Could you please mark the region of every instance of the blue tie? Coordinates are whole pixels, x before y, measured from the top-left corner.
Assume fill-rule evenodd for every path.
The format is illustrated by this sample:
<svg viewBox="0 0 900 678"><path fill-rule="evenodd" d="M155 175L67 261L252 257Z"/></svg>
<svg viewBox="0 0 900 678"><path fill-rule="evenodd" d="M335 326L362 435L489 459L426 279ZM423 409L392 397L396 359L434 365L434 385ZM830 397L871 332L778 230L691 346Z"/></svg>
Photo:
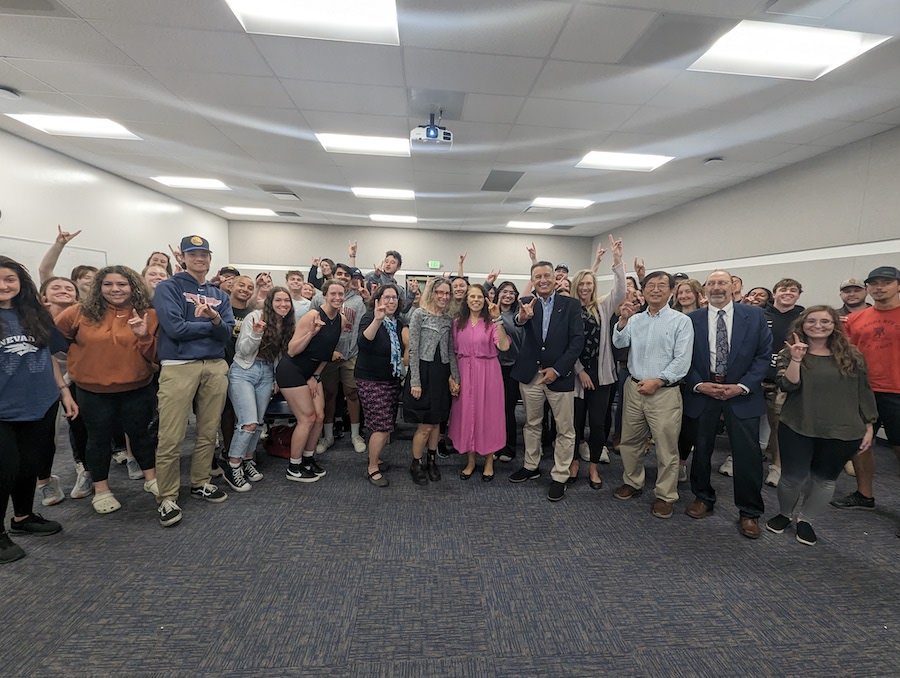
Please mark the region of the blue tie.
<svg viewBox="0 0 900 678"><path fill-rule="evenodd" d="M716 374L722 376L726 375L729 352L729 346L725 318L725 311L719 309L716 326L716 347L715 370Z"/></svg>

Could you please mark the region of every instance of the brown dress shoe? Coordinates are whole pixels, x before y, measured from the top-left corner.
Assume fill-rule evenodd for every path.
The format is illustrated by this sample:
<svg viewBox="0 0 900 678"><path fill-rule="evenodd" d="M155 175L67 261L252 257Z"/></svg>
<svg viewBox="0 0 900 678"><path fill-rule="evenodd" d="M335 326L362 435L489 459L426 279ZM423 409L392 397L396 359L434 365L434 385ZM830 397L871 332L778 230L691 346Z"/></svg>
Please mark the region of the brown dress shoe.
<svg viewBox="0 0 900 678"><path fill-rule="evenodd" d="M672 517L674 511L673 506L673 502L667 502L660 499L656 499L652 507L652 515L662 519L667 519Z"/></svg>
<svg viewBox="0 0 900 678"><path fill-rule="evenodd" d="M692 518L697 519L705 518L712 514L713 509L708 507L703 501L695 500L686 509L686 514Z"/></svg>
<svg viewBox="0 0 900 678"><path fill-rule="evenodd" d="M617 499L624 500L630 499L636 495L641 493L642 490L637 489L627 484L624 484L615 490L614 495Z"/></svg>
<svg viewBox="0 0 900 678"><path fill-rule="evenodd" d="M758 522L758 518L741 517L739 521L739 532L744 536L751 539L758 539L761 535L761 531Z"/></svg>

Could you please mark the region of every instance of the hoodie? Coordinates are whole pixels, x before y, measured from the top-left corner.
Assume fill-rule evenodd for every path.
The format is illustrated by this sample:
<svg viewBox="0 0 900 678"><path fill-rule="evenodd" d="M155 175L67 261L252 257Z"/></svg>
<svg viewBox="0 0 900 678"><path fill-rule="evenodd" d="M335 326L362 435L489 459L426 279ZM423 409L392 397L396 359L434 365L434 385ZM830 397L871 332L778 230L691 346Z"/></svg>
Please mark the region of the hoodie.
<svg viewBox="0 0 900 678"><path fill-rule="evenodd" d="M189 273L181 272L169 279L159 283L155 291L153 300L159 323L158 353L160 361L173 360L190 360L223 359L225 355L225 347L231 336L235 322L228 295L208 282L200 285ZM208 305L219 313L222 319L218 327L209 319L195 317L195 308L204 296Z"/></svg>

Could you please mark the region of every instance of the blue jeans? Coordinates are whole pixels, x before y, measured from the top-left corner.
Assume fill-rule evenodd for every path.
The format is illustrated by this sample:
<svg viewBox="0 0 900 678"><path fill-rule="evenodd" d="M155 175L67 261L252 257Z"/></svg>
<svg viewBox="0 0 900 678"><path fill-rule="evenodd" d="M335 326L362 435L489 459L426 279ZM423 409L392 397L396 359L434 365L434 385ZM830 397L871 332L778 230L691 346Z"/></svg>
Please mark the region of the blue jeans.
<svg viewBox="0 0 900 678"><path fill-rule="evenodd" d="M274 367L271 362L256 360L250 368L246 369L235 363L229 368L229 396L235 412L235 432L228 453L229 458L252 458L261 434L261 427L268 404L273 394L274 380ZM256 424L255 430L251 431L243 429L244 425Z"/></svg>

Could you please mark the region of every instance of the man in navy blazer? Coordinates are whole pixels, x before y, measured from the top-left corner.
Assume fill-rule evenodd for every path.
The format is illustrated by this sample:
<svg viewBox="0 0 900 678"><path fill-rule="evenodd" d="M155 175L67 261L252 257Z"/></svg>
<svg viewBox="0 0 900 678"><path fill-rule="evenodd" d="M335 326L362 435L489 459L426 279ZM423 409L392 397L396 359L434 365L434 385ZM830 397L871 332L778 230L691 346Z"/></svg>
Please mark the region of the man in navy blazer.
<svg viewBox="0 0 900 678"><path fill-rule="evenodd" d="M580 303L573 298L560 295L555 289L554 269L550 262L538 261L531 267L531 279L536 294L530 299L520 300L515 324L525 328L523 342L510 376L520 383L520 390L526 413L526 421L523 431L525 450L524 467L510 476L510 482L523 482L540 476L539 465L541 454L541 431L545 400L549 403L556 423L557 433L554 446L554 465L551 473L552 481L548 497L553 502L563 498L575 448L574 411L574 365L581 353L584 343L584 334Z"/></svg>
<svg viewBox="0 0 900 678"><path fill-rule="evenodd" d="M685 415L696 421L697 431L690 478L695 499L685 513L694 518L704 518L712 512L717 497L711 483L711 460L720 418L724 418L733 456L735 503L740 513L739 530L742 535L754 539L760 536L758 520L764 509L761 491L763 481L762 456L759 444L759 420L766 410L761 384L766 375L771 354L772 336L762 310L758 307L733 303L732 281L729 272L715 271L706 279L705 290L710 305L688 314L694 328L693 362L686 378Z"/></svg>

